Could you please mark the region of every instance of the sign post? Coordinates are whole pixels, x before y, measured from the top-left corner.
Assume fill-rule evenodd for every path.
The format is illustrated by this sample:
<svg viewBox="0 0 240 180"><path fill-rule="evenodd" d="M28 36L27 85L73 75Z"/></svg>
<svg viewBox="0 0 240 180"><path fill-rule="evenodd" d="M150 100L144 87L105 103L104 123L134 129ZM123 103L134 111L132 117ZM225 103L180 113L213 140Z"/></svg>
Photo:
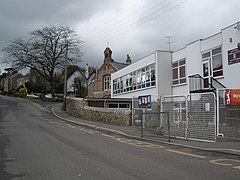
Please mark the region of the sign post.
<svg viewBox="0 0 240 180"><path fill-rule="evenodd" d="M141 137L143 137L143 128L145 128L145 115L147 111L147 108L151 108L151 95L145 95L143 96L138 96L138 104L139 108L144 108L143 112L143 116L141 120Z"/></svg>

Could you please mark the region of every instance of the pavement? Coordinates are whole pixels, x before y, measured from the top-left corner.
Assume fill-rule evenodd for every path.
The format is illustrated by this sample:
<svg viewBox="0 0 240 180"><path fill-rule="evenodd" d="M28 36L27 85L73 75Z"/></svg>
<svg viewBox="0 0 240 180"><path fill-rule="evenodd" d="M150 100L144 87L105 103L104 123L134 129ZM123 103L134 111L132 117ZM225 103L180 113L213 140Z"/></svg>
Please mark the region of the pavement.
<svg viewBox="0 0 240 180"><path fill-rule="evenodd" d="M121 126L109 124L106 124L98 122L86 120L75 117L72 116L62 109L62 104L55 104L51 109L52 113L57 117L63 120L73 124L78 125L96 130L102 131L106 133L119 135L121 136L148 141L165 144L182 147L194 149L207 151L216 152L227 154L240 156L240 141L228 140L220 140L216 142L212 143L208 142L196 141L181 139L174 138L170 138L170 143L167 137L161 135L157 135L152 133L152 137L150 130L148 133L145 129L142 138L141 135L141 128L137 127L130 126Z"/></svg>

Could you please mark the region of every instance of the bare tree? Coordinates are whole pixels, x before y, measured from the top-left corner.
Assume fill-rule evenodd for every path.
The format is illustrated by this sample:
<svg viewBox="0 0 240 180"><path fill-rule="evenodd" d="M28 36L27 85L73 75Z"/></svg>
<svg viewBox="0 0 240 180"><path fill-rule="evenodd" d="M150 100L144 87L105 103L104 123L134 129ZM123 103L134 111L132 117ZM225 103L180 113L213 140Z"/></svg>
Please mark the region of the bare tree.
<svg viewBox="0 0 240 180"><path fill-rule="evenodd" d="M10 45L3 49L6 53L6 57L2 60L4 64L5 63L11 64L13 68L23 69L27 67L35 70L50 83L52 93L55 94L55 72L59 69L64 67L65 63L65 59L66 49L68 52L68 58L67 60L69 64L73 64L81 61L82 53L83 42L79 39L77 34L71 29L69 27L63 26L58 27L54 26L47 26L40 29L35 30L30 33L30 37L27 41L20 38L11 41Z"/></svg>

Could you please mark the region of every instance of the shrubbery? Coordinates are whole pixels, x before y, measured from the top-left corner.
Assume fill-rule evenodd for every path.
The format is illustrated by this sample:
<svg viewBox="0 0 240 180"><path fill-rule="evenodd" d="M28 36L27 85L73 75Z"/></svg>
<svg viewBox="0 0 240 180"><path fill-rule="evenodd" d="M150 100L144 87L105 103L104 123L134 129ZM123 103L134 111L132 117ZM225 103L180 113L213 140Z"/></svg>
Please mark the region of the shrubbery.
<svg viewBox="0 0 240 180"><path fill-rule="evenodd" d="M19 93L23 93L26 94L27 93L27 89L25 88L20 88L19 91Z"/></svg>

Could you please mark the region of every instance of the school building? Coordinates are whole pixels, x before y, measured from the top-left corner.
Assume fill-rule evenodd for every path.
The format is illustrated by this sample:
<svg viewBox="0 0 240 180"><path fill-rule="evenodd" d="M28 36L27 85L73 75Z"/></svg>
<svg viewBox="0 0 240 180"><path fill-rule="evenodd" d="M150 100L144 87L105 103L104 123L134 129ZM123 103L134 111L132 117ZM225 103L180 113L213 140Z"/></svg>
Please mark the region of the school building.
<svg viewBox="0 0 240 180"><path fill-rule="evenodd" d="M240 89L240 52L240 22L236 23L224 28L218 33L203 39L197 40L188 44L183 48L174 52L156 50L155 52L124 68L111 74L111 98L135 98L147 95L151 96L151 101L166 103L171 101L172 107L167 110L172 112L172 130L176 129L177 135L188 138L199 139L216 140L216 136L235 137L240 138ZM199 120L195 118L194 110L197 112L202 111L202 115L198 115ZM193 123L195 129L190 130ZM205 129L201 126L208 126L208 129ZM200 130L196 136L196 129ZM226 103L227 100L235 103ZM179 133L180 126L183 132ZM164 105L161 110L166 110ZM201 123L202 119L204 119L204 123Z"/></svg>

